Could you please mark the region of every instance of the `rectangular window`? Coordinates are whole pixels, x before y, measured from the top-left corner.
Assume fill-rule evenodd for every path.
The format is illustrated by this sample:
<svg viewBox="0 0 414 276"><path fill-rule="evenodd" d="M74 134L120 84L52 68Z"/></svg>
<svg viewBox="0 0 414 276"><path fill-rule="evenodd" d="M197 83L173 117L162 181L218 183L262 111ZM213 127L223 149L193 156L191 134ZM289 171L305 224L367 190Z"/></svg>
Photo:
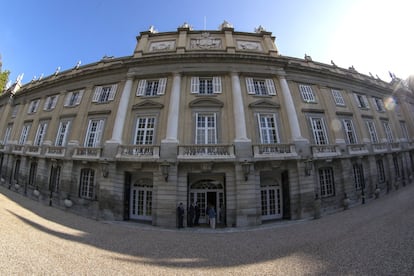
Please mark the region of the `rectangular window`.
<svg viewBox="0 0 414 276"><path fill-rule="evenodd" d="M58 95L55 95L47 97L45 102L44 109L45 110L47 111L50 110L54 109L56 106L57 101L58 99Z"/></svg>
<svg viewBox="0 0 414 276"><path fill-rule="evenodd" d="M394 141L392 132L390 127L389 122L385 121L384 120L383 125L387 140L389 143L393 143Z"/></svg>
<svg viewBox="0 0 414 276"><path fill-rule="evenodd" d="M258 114L258 118L259 130L261 142L263 144L274 144L279 142L278 132L277 129L276 118L275 114Z"/></svg>
<svg viewBox="0 0 414 276"><path fill-rule="evenodd" d="M203 114L197 113L196 116L196 144L215 144L217 143L216 124L216 115L215 113L211 114Z"/></svg>
<svg viewBox="0 0 414 276"><path fill-rule="evenodd" d="M30 124L25 124L22 129L20 137L19 142L18 144L20 145L24 145L26 143L30 128Z"/></svg>
<svg viewBox="0 0 414 276"><path fill-rule="evenodd" d="M58 131L56 136L55 145L56 146L66 146L67 136L69 132L70 121L61 121L59 125Z"/></svg>
<svg viewBox="0 0 414 276"><path fill-rule="evenodd" d="M312 88L311 85L308 85L300 84L299 87L300 92L303 100L306 102L316 102L316 99Z"/></svg>
<svg viewBox="0 0 414 276"><path fill-rule="evenodd" d="M8 142L10 138L12 127L10 124L6 129L5 134L3 140L3 145L6 145Z"/></svg>
<svg viewBox="0 0 414 276"><path fill-rule="evenodd" d="M91 169L87 168L81 170L80 180L79 191L79 197L89 199L93 199L94 197L94 186L95 180L94 182L95 176L95 171Z"/></svg>
<svg viewBox="0 0 414 276"><path fill-rule="evenodd" d="M35 146L41 146L43 142L44 136L46 135L47 125L49 125L45 122L40 122L38 127L34 143Z"/></svg>
<svg viewBox="0 0 414 276"><path fill-rule="evenodd" d="M373 101L377 111L382 112L386 111L385 110L385 108L383 100L381 98L373 97Z"/></svg>
<svg viewBox="0 0 414 276"><path fill-rule="evenodd" d="M324 145L329 144L326 132L326 130L323 118L317 117L310 117L310 121L314 139L315 144L320 145Z"/></svg>
<svg viewBox="0 0 414 276"><path fill-rule="evenodd" d="M41 100L38 99L31 101L29 106L28 113L28 114L32 114L37 112L37 111L40 101Z"/></svg>
<svg viewBox="0 0 414 276"><path fill-rule="evenodd" d="M85 139L85 147L99 147L103 129L104 124L104 120L97 120L93 119L89 121L89 123L87 133Z"/></svg>
<svg viewBox="0 0 414 276"><path fill-rule="evenodd" d="M355 189L358 190L362 189L364 186L364 180L363 169L363 165L361 164L353 164L353 172Z"/></svg>
<svg viewBox="0 0 414 276"><path fill-rule="evenodd" d="M75 91L69 92L66 96L64 106L67 107L79 105L81 101L84 91L85 90L78 90L80 91Z"/></svg>
<svg viewBox="0 0 414 276"><path fill-rule="evenodd" d="M57 165L52 165L50 173L49 186L49 191L57 193L59 190L60 179L61 167Z"/></svg>
<svg viewBox="0 0 414 276"><path fill-rule="evenodd" d="M401 176L399 162L397 157L393 157L393 161L394 167L395 176L396 178L400 178Z"/></svg>
<svg viewBox="0 0 414 276"><path fill-rule="evenodd" d="M18 158L15 162L14 174L13 175L13 180L17 181L15 182L18 183L19 181L20 170L21 160L19 159Z"/></svg>
<svg viewBox="0 0 414 276"><path fill-rule="evenodd" d="M30 165L29 176L28 181L28 185L31 186L35 186L36 184L37 167L37 162L32 162Z"/></svg>
<svg viewBox="0 0 414 276"><path fill-rule="evenodd" d="M348 144L357 144L357 139L354 128L352 120L348 119L343 119L343 124L346 137Z"/></svg>
<svg viewBox="0 0 414 276"><path fill-rule="evenodd" d="M161 79L149 80L140 80L138 84L138 87L136 95L139 96L151 96L164 95L167 81L167 78L159 78Z"/></svg>
<svg viewBox="0 0 414 276"><path fill-rule="evenodd" d="M369 133L370 137L372 143L378 143L378 138L374 122L370 120L367 120L366 123L367 129Z"/></svg>
<svg viewBox="0 0 414 276"><path fill-rule="evenodd" d="M221 77L217 76L213 77L192 77L191 80L191 93L200 94L219 94L222 92Z"/></svg>
<svg viewBox="0 0 414 276"><path fill-rule="evenodd" d="M276 89L274 83L272 79L262 79L250 78L246 78L246 82L247 90L248 94L254 95L265 96L272 95L270 96L276 95Z"/></svg>
<svg viewBox="0 0 414 276"><path fill-rule="evenodd" d="M409 138L409 136L407 127L406 123L401 121L400 124L401 129L402 133L402 137L406 139L407 141Z"/></svg>
<svg viewBox="0 0 414 276"><path fill-rule="evenodd" d="M341 91L336 89L331 89L331 91L334 101L337 106L345 106L345 102Z"/></svg>
<svg viewBox="0 0 414 276"><path fill-rule="evenodd" d="M369 104L366 96L361 94L355 93L354 92L354 96L358 107L362 108L369 109Z"/></svg>
<svg viewBox="0 0 414 276"><path fill-rule="evenodd" d="M383 161L382 159L378 159L376 162L378 177L378 182L381 183L385 182L385 171Z"/></svg>
<svg viewBox="0 0 414 276"><path fill-rule="evenodd" d="M19 109L19 104L17 104L13 106L11 117L14 118L16 117Z"/></svg>
<svg viewBox="0 0 414 276"><path fill-rule="evenodd" d="M318 170L319 174L320 189L321 197L326 197L333 196L335 192L334 187L334 181L333 172L332 168L322 168Z"/></svg>
<svg viewBox="0 0 414 276"><path fill-rule="evenodd" d="M141 117L137 118L136 128L135 143L137 145L142 145L153 144L154 140L155 128L155 117Z"/></svg>
<svg viewBox="0 0 414 276"><path fill-rule="evenodd" d="M114 100L117 88L117 84L112 84L114 85L97 86L95 89L94 95L92 101L92 102L101 103L105 103Z"/></svg>

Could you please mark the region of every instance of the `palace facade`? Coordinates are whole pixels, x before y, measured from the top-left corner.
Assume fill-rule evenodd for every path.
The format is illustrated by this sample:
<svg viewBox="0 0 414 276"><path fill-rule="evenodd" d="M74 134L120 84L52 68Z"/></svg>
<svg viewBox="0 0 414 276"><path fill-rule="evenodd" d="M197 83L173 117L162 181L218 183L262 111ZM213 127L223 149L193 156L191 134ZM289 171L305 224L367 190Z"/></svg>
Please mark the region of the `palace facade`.
<svg viewBox="0 0 414 276"><path fill-rule="evenodd" d="M186 207L197 201L201 208L201 222L205 221L205 207L212 204L217 210L217 224L229 227L251 226L278 219L295 220L335 211L376 198L412 182L414 163L414 96L395 79L390 83L359 73L352 66L348 69L316 62L308 56L302 59L280 55L271 33L259 27L254 33L238 32L225 21L218 30L198 31L185 24L172 32L156 33L153 29L140 33L132 56L118 58L106 57L96 63L80 66L22 85L18 81L0 96L0 181L2 185L33 199L89 217L113 220L134 220L164 227L176 227L176 208L181 201Z"/></svg>

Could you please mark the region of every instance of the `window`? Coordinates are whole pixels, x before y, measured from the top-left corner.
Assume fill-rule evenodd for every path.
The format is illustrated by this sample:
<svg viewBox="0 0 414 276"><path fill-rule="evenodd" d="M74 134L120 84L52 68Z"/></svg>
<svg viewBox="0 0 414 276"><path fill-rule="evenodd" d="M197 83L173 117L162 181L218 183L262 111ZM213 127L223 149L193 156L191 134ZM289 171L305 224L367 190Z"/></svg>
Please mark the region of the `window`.
<svg viewBox="0 0 414 276"><path fill-rule="evenodd" d="M89 121L89 123L88 128L85 140L85 147L99 147L100 145L100 141L102 133L104 122L104 120L97 120L93 119Z"/></svg>
<svg viewBox="0 0 414 276"><path fill-rule="evenodd" d="M54 192L56 192L55 193L59 191L60 177L61 167L57 165L52 165L51 168L50 172L49 185L49 191Z"/></svg>
<svg viewBox="0 0 414 276"><path fill-rule="evenodd" d="M29 107L28 114L32 114L36 112L37 112L37 111L40 101L41 100L38 99L31 101Z"/></svg>
<svg viewBox="0 0 414 276"><path fill-rule="evenodd" d="M321 197L326 197L333 196L335 192L334 189L334 181L333 172L332 168L322 168L318 170L319 174L320 190Z"/></svg>
<svg viewBox="0 0 414 276"><path fill-rule="evenodd" d="M279 139L277 129L276 119L275 114L258 114L258 118L259 130L261 142L263 144L271 144L278 143Z"/></svg>
<svg viewBox="0 0 414 276"><path fill-rule="evenodd" d="M151 96L164 95L167 81L167 78L159 78L161 79L151 80L140 80L138 84L138 87L136 95L139 96Z"/></svg>
<svg viewBox="0 0 414 276"><path fill-rule="evenodd" d="M367 98L365 95L361 95L361 94L354 93L354 96L358 107L363 108L369 109L369 106Z"/></svg>
<svg viewBox="0 0 414 276"><path fill-rule="evenodd" d="M34 143L35 146L41 146L43 142L44 137L46 133L47 127L47 123L45 122L40 122L38 127Z"/></svg>
<svg viewBox="0 0 414 276"><path fill-rule="evenodd" d="M303 100L306 102L316 102L316 99L312 88L311 85L308 85L300 84L299 87L300 92Z"/></svg>
<svg viewBox="0 0 414 276"><path fill-rule="evenodd" d="M334 101L337 106L345 106L345 102L343 97L341 91L336 89L331 89L331 91Z"/></svg>
<svg viewBox="0 0 414 276"><path fill-rule="evenodd" d="M32 162L30 165L29 175L28 184L30 186L35 186L36 184L37 167L37 162Z"/></svg>
<svg viewBox="0 0 414 276"><path fill-rule="evenodd" d="M16 117L19 109L19 104L15 104L17 105L13 106L13 108L12 112L11 117L14 118Z"/></svg>
<svg viewBox="0 0 414 276"><path fill-rule="evenodd" d="M13 180L17 181L16 182L16 183L20 182L17 180L19 180L19 176L21 161L20 159L17 159L15 162L14 174L13 175Z"/></svg>
<svg viewBox="0 0 414 276"><path fill-rule="evenodd" d="M12 127L10 124L6 129L3 141L3 145L6 145L8 143L10 136L12 128Z"/></svg>
<svg viewBox="0 0 414 276"><path fill-rule="evenodd" d="M67 136L69 132L70 121L61 121L59 125L59 128L57 133L55 142L55 146L66 146Z"/></svg>
<svg viewBox="0 0 414 276"><path fill-rule="evenodd" d="M385 110L384 103L382 99L380 98L373 97L373 101L377 111L382 112L386 111Z"/></svg>
<svg viewBox="0 0 414 276"><path fill-rule="evenodd" d="M196 116L196 144L217 144L216 127L216 115L215 113L211 114L203 114L197 113Z"/></svg>
<svg viewBox="0 0 414 276"><path fill-rule="evenodd" d="M328 140L326 132L326 130L323 118L317 117L311 117L310 120L312 130L315 144L319 145L323 145L328 144Z"/></svg>
<svg viewBox="0 0 414 276"><path fill-rule="evenodd" d="M393 140L393 135L390 127L389 122L385 121L384 120L383 125L387 140L389 143L393 143L394 139Z"/></svg>
<svg viewBox="0 0 414 276"><path fill-rule="evenodd" d="M250 78L246 78L246 82L247 90L248 94L264 96L271 95L276 95L276 89L274 83L272 79L262 79Z"/></svg>
<svg viewBox="0 0 414 276"><path fill-rule="evenodd" d="M396 178L400 178L401 176L399 163L398 158L394 156L393 159L394 168L395 176Z"/></svg>
<svg viewBox="0 0 414 276"><path fill-rule="evenodd" d="M264 186L266 187L261 187L261 211L262 219L268 219L281 218L282 216L282 207L281 190L279 186Z"/></svg>
<svg viewBox="0 0 414 276"><path fill-rule="evenodd" d="M137 119L136 128L135 143L136 145L140 145L153 144L154 140L155 128L155 117L140 117Z"/></svg>
<svg viewBox="0 0 414 276"><path fill-rule="evenodd" d="M81 101L84 91L85 90L81 90L77 91L69 92L66 96L64 106L68 107L73 106L79 105Z"/></svg>
<svg viewBox="0 0 414 276"><path fill-rule="evenodd" d="M92 199L94 198L94 194L95 172L93 169L87 168L85 168L81 170L80 180L79 191L79 197L88 199Z"/></svg>
<svg viewBox="0 0 414 276"><path fill-rule="evenodd" d="M218 94L222 92L221 77L215 76L217 77L192 77L191 80L191 93L200 94Z"/></svg>
<svg viewBox="0 0 414 276"><path fill-rule="evenodd" d="M20 137L19 142L18 144L20 145L24 145L26 142L29 132L30 128L30 124L25 124L22 129Z"/></svg>
<svg viewBox="0 0 414 276"><path fill-rule="evenodd" d="M376 159L376 163L378 175L378 182L381 183L385 182L385 171L383 161L382 159L378 159L377 161Z"/></svg>
<svg viewBox="0 0 414 276"><path fill-rule="evenodd" d="M361 164L353 164L353 172L355 189L358 190L363 189L364 187L364 180L363 169L363 165Z"/></svg>
<svg viewBox="0 0 414 276"><path fill-rule="evenodd" d="M400 124L400 125L402 132L402 138L404 138L408 140L409 138L408 130L407 127L406 123L401 121Z"/></svg>
<svg viewBox="0 0 414 276"><path fill-rule="evenodd" d="M374 122L370 120L365 122L367 123L366 124L370 137L372 143L378 143L378 138Z"/></svg>
<svg viewBox="0 0 414 276"><path fill-rule="evenodd" d="M348 144L356 144L357 142L357 138L355 133L353 124L352 120L348 119L343 119L343 123L345 134Z"/></svg>
<svg viewBox="0 0 414 276"><path fill-rule="evenodd" d="M54 109L56 105L58 99L58 95L52 95L54 96L50 96L46 98L46 101L44 106L44 110L46 110L46 111Z"/></svg>
<svg viewBox="0 0 414 276"><path fill-rule="evenodd" d="M117 88L117 84L112 84L114 85L98 86L96 87L92 101L92 102L101 103L105 103L114 100Z"/></svg>

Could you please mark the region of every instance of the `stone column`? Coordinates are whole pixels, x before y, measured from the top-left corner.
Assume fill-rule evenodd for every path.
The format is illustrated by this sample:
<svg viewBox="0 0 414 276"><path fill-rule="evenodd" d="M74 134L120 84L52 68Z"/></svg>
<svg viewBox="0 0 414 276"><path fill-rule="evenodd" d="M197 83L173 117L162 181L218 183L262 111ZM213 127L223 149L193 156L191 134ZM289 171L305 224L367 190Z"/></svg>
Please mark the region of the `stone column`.
<svg viewBox="0 0 414 276"><path fill-rule="evenodd" d="M240 79L238 73L232 71L231 75L232 83L233 109L235 124L235 141L251 141L247 137L244 106L242 97L242 93L240 85Z"/></svg>

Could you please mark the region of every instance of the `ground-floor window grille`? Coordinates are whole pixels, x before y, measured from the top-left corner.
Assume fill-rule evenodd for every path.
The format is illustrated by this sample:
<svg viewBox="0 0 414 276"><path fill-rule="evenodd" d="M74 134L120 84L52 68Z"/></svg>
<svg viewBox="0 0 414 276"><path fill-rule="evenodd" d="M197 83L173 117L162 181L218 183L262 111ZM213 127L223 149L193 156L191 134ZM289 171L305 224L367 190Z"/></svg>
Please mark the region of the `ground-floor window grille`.
<svg viewBox="0 0 414 276"><path fill-rule="evenodd" d="M321 168L318 170L319 174L320 191L321 197L326 197L333 196L335 192L334 185L334 179L333 172L332 168Z"/></svg>

